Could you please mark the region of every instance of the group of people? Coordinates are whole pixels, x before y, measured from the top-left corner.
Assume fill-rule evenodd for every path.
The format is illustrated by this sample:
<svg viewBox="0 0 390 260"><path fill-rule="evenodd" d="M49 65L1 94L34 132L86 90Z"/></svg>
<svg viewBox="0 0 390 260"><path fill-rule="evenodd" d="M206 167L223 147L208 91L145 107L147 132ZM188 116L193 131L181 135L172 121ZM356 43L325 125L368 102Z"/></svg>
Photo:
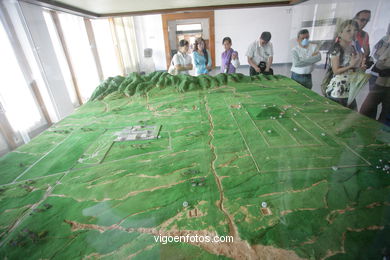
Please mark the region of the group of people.
<svg viewBox="0 0 390 260"><path fill-rule="evenodd" d="M369 92L359 112L376 120L378 105L382 103L382 110L378 120L384 122L390 119L390 23L386 35L375 46L373 50L373 59L370 55L369 34L363 30L371 18L371 10L362 10L357 13L353 19L347 20L339 25L333 43L328 52L327 61L329 55L330 65L326 72L325 77L321 85L324 95L328 98L344 106L357 110L356 100L348 102L349 94L355 73L364 72L372 67L369 83ZM303 29L297 33L297 45L292 50L292 57L291 78L307 88L312 90L312 74L315 64L321 60L320 45L309 43L309 30ZM205 40L199 37L195 42L193 52L193 61L188 52L190 43L184 39L179 42L179 50L172 60L169 72L173 74L187 74L195 67L195 75L208 74L212 68L210 52L207 50ZM271 41L271 33L266 31L262 33L258 39L249 45L246 55L249 66L249 72L250 76L259 74L272 75L273 47ZM221 73L235 73L240 64L237 51L233 50L231 37L224 37L222 43L225 51L221 54Z"/></svg>
<svg viewBox="0 0 390 260"><path fill-rule="evenodd" d="M179 49L177 53L173 56L168 72L172 74L189 74L195 65L195 75L208 74L212 69L212 64L210 52L207 49L205 40L202 38L197 38L194 43L192 57L188 54L189 48L189 42L184 39L179 41ZM231 48L232 42L231 37L225 37L222 42L225 50L222 54L221 72L226 73L236 73L236 68L240 65L238 57L238 53Z"/></svg>

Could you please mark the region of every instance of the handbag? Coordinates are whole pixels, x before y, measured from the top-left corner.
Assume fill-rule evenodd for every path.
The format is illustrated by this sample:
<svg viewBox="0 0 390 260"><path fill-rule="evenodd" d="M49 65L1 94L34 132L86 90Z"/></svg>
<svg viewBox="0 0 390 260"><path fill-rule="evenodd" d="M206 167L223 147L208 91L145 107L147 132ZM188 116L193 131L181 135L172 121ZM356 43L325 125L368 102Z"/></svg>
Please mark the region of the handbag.
<svg viewBox="0 0 390 260"><path fill-rule="evenodd" d="M328 68L323 79L321 83L321 91L324 96L327 96L326 91L327 88L331 80L334 75L331 67L329 68Z"/></svg>
<svg viewBox="0 0 390 260"><path fill-rule="evenodd" d="M174 65L173 60L172 58L172 60L169 67L168 72L169 74L174 75L178 75L178 71Z"/></svg>

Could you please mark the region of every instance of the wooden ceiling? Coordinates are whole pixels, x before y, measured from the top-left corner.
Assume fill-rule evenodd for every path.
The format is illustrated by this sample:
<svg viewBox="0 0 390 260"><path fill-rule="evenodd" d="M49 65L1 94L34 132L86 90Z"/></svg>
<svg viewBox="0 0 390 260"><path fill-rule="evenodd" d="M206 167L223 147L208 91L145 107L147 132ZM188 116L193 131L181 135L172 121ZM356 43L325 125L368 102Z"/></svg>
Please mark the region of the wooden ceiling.
<svg viewBox="0 0 390 260"><path fill-rule="evenodd" d="M80 15L92 17L105 17L116 16L135 15L163 13L169 13L189 11L212 10L221 9L242 8L293 5L307 0L222 0L146 0L142 1L138 0L19 0L26 2L46 7L51 9L73 13Z"/></svg>

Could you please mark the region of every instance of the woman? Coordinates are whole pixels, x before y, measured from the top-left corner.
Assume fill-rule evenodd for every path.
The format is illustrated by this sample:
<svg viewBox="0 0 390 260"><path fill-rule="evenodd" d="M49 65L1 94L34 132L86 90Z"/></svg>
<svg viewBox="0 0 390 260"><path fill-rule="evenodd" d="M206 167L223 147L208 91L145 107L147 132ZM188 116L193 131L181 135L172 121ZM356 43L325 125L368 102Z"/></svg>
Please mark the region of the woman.
<svg viewBox="0 0 390 260"><path fill-rule="evenodd" d="M353 46L353 41L358 30L358 24L352 20L347 20L341 24L337 31L337 37L334 44L329 51L331 59L331 67L333 75L326 89L326 96L330 99L352 109L357 110L356 99L349 105L347 104L349 93L352 75L358 68L363 67L364 64L362 54L357 53L357 52Z"/></svg>
<svg viewBox="0 0 390 260"><path fill-rule="evenodd" d="M187 54L187 53L189 49L189 43L188 41L183 39L184 40L180 40L179 45L179 51L173 56L170 67L168 71L169 73L173 75L182 74L189 74L189 71L193 69L192 61L191 56Z"/></svg>
<svg viewBox="0 0 390 260"><path fill-rule="evenodd" d="M231 48L232 42L230 37L224 37L222 43L224 47L225 51L222 53L221 58L221 72L224 73L235 73L237 68L240 64L238 57L238 53Z"/></svg>
<svg viewBox="0 0 390 260"><path fill-rule="evenodd" d="M194 47L193 56L195 68L195 75L208 74L208 73L212 68L211 57L209 52L206 48L206 46L205 42L202 38L198 38L195 42Z"/></svg>

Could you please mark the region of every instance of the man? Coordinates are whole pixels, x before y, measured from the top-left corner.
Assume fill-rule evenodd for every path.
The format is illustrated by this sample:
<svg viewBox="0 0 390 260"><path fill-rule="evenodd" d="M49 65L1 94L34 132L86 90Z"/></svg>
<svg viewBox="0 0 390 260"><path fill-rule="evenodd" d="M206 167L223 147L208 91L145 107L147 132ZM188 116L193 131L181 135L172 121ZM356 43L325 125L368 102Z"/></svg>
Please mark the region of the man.
<svg viewBox="0 0 390 260"><path fill-rule="evenodd" d="M382 110L378 120L385 124L390 112L390 24L389 22L386 35L377 43L373 49L373 55L377 61L377 62L373 69L372 68L371 76L369 80L369 92L360 109L360 113L372 118L375 119L377 118L377 113L379 104L383 105L382 106Z"/></svg>
<svg viewBox="0 0 390 260"><path fill-rule="evenodd" d="M365 31L363 29L367 24L370 20L371 16L371 11L369 10L361 10L355 15L354 20L358 23L359 27L359 29L356 36L356 47L358 52L363 52L364 56L367 58L369 57L370 53L369 38L369 34Z"/></svg>
<svg viewBox="0 0 390 260"><path fill-rule="evenodd" d="M390 49L388 46L383 52L378 59L376 66L379 71L379 75L376 81L375 89L372 93L377 96L377 106L380 102L382 105L382 110L380 115L378 121L389 125L390 113Z"/></svg>
<svg viewBox="0 0 390 260"><path fill-rule="evenodd" d="M271 67L273 60L273 47L270 41L271 37L271 32L263 32L258 40L249 45L246 55L250 66L250 72L249 70L251 76L256 75L262 73L266 75L273 75L273 71Z"/></svg>
<svg viewBox="0 0 390 260"><path fill-rule="evenodd" d="M309 33L307 29L303 29L298 32L297 39L298 45L292 49L292 67L291 69L292 73L291 78L305 87L305 88L312 89L312 76L311 74L314 68L315 63L321 60L321 55L316 45L309 43Z"/></svg>

